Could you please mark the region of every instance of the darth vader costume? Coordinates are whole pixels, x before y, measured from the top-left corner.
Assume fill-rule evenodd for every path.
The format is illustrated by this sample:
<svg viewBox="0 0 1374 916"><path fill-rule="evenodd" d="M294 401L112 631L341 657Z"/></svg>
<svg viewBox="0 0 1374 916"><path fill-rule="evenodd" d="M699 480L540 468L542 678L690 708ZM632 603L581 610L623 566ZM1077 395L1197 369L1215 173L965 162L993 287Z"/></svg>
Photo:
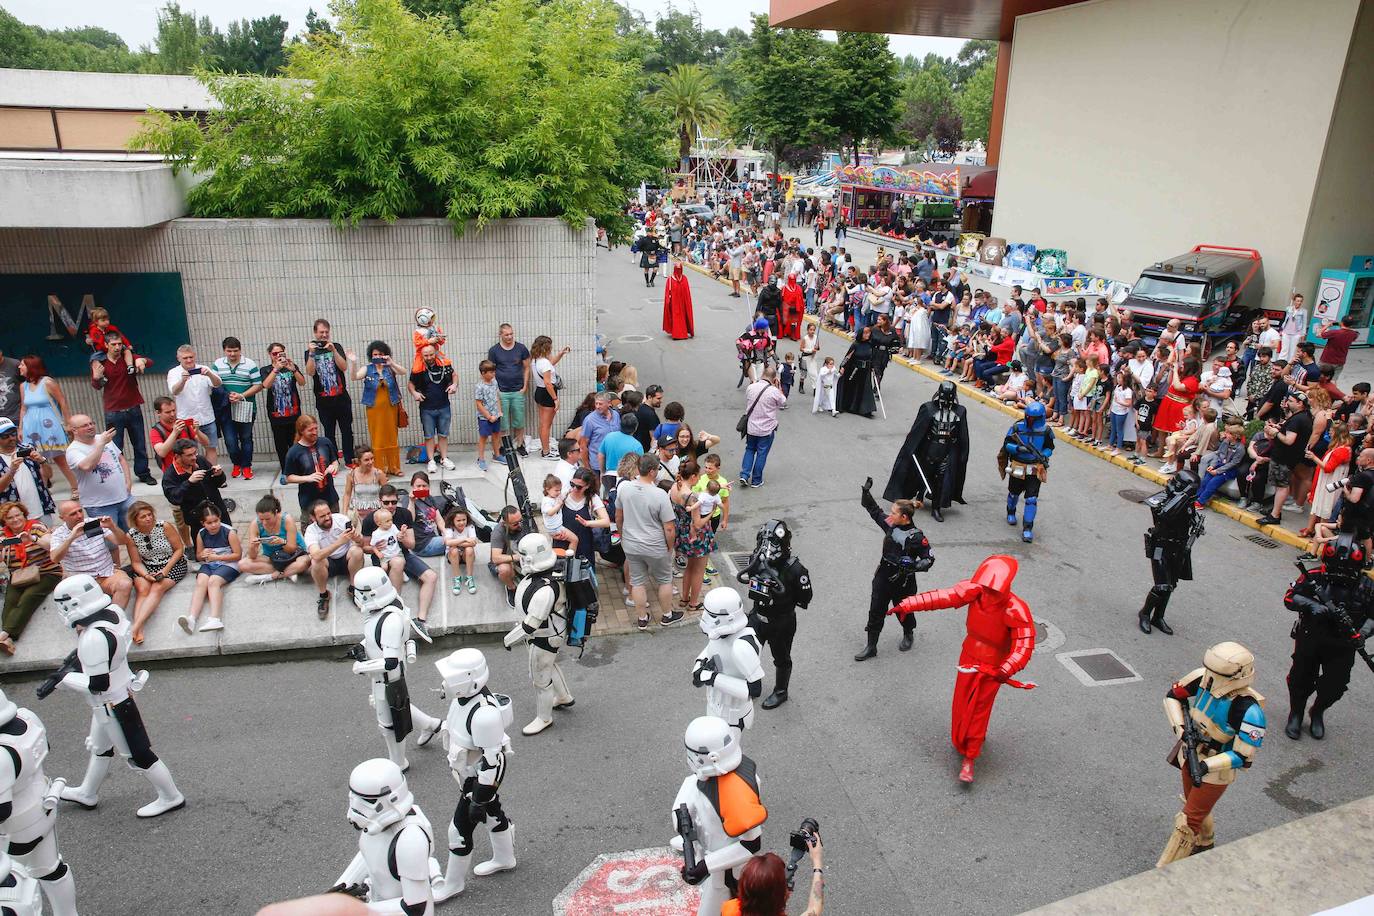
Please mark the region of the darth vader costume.
<svg viewBox="0 0 1374 916"><path fill-rule="evenodd" d="M749 565L736 576L739 582L747 584L752 605L749 622L760 642L769 645L775 668L775 690L761 703L764 709L773 709L787 701L792 668L791 649L797 626L796 609L808 607L814 595L808 569L790 552L791 532L784 521L769 518L759 529Z"/></svg>
<svg viewBox="0 0 1374 916"><path fill-rule="evenodd" d="M936 521L943 522L943 510L955 502L964 504L963 490L969 453L969 439L966 408L958 403L956 385L946 380L941 383L933 398L922 405L897 457L883 496L887 500L910 498L927 502Z"/></svg>

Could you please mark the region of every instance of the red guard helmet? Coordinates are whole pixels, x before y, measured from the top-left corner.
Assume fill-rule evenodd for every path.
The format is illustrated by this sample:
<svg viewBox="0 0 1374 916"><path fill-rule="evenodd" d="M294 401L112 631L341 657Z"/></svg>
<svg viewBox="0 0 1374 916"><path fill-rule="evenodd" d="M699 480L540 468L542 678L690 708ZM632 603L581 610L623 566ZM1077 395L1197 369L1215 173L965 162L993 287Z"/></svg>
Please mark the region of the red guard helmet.
<svg viewBox="0 0 1374 916"><path fill-rule="evenodd" d="M994 555L986 558L977 569L971 578L971 582L1002 594L1010 592L1012 582L1018 571L1018 563L1013 557L1002 555Z"/></svg>

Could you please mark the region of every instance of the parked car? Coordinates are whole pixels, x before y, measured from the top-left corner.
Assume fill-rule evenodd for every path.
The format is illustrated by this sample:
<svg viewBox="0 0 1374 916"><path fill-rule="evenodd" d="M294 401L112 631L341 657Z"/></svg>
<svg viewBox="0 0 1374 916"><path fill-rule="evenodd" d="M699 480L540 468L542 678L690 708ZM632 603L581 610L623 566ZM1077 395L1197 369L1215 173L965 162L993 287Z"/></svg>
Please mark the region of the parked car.
<svg viewBox="0 0 1374 916"><path fill-rule="evenodd" d="M1122 307L1130 309L1145 341L1153 343L1170 320L1179 318L1182 330L1192 337L1201 337L1204 355L1215 345L1231 337L1243 337L1253 319L1261 315L1264 284L1261 255L1254 249L1199 245L1185 254L1158 262L1142 271Z"/></svg>

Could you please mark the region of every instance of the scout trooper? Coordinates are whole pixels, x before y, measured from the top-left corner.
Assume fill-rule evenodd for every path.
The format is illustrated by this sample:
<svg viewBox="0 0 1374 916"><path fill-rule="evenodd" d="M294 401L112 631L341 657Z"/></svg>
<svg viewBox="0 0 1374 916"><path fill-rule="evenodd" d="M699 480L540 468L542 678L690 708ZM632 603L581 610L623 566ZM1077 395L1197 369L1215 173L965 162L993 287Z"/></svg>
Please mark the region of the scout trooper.
<svg viewBox="0 0 1374 916"><path fill-rule="evenodd" d="M528 641L530 677L537 693L535 718L522 728L522 734L528 736L540 733L553 724L553 710L572 707L575 703L557 661L558 651L565 644L567 633L567 612L562 599L562 589L553 572L557 560L550 539L543 533L530 533L521 538L517 546L523 578L516 589L515 608L524 614L524 619L505 636L504 644L508 651L519 641Z"/></svg>
<svg viewBox="0 0 1374 916"><path fill-rule="evenodd" d="M673 849L684 853L683 880L692 885L702 885L698 916L717 916L731 895L727 885L734 885L734 870L743 866L761 847L761 829L768 816L759 796L759 781L754 761L742 755L738 732L718 717L705 716L692 720L683 737L692 774L685 778L673 802L674 820L677 833L669 842Z"/></svg>
<svg viewBox="0 0 1374 916"><path fill-rule="evenodd" d="M430 823L416 805L400 767L390 760L380 758L363 761L350 774L348 820L360 832L358 852L330 891L353 895L367 901L369 912L407 916L433 916L434 907L431 878L438 868L432 858L433 832Z"/></svg>
<svg viewBox="0 0 1374 916"><path fill-rule="evenodd" d="M89 809L97 807L100 789L116 751L147 778L157 791L157 799L137 809L137 817L151 818L185 806L185 798L177 788L165 763L155 754L137 706L130 692L141 690L148 677L145 670L135 677L127 664L130 624L123 612L102 590L91 576L82 574L65 578L52 593L60 615L68 626L78 631L75 663L57 685L82 693L92 709L92 723L86 746L91 756L81 785L62 789L61 798Z"/></svg>
<svg viewBox="0 0 1374 916"><path fill-rule="evenodd" d="M442 727L442 721L427 714L411 703L405 676L406 664L415 660L415 643L409 636L413 629L408 612L385 571L379 567L370 566L358 571L353 580L355 602L364 615L363 636L360 645L367 660L354 661L353 673L369 675L373 681L372 701L387 749L388 758L405 772L410 766L405 754L405 740L416 725L420 728L417 745L422 747L430 742Z"/></svg>
<svg viewBox="0 0 1374 916"><path fill-rule="evenodd" d="M444 879L434 888L437 903L463 892L473 849L473 836L478 823L487 823L494 857L473 867L475 874L485 876L516 867L513 824L502 808L498 792L506 771L507 756L511 749L507 731L513 720L513 708L510 697L492 693L487 686L489 670L483 653L475 648L462 648L435 663L443 682L443 694L452 698L446 724L449 763L456 781L461 785L461 796L448 829L449 855Z"/></svg>
<svg viewBox="0 0 1374 916"><path fill-rule="evenodd" d="M754 715L753 700L761 695L764 673L760 658L761 646L753 629L748 626L748 619L739 595L733 588L722 586L710 590L704 598L700 626L709 638L707 646L695 661L692 676L693 686L707 687L707 715L721 718L738 734L752 726Z"/></svg>
<svg viewBox="0 0 1374 916"><path fill-rule="evenodd" d="M36 879L55 916L76 916L74 875L60 856L55 829L55 811L65 780L58 778L49 782L43 771L43 763L49 749L45 726L31 710L19 708L0 691L0 850L0 905L0 912L38 915L42 908L31 882L21 881L26 875ZM28 893L27 909L15 906L22 891ZM23 867L23 874L13 872L13 861ZM16 891L6 898L4 890Z"/></svg>

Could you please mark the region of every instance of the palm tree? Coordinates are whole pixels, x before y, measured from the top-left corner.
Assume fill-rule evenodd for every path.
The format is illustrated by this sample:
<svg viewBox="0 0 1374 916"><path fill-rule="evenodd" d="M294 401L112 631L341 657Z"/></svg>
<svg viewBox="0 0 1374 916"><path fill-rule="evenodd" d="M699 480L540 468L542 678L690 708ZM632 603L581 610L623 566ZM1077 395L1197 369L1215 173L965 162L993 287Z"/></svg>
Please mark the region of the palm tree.
<svg viewBox="0 0 1374 916"><path fill-rule="evenodd" d="M660 85L653 97L658 104L668 111L678 128L679 138L679 153L683 170L687 170L692 142L697 132L724 123L728 113L728 103L712 76L701 65L685 64L676 66L661 78Z"/></svg>

